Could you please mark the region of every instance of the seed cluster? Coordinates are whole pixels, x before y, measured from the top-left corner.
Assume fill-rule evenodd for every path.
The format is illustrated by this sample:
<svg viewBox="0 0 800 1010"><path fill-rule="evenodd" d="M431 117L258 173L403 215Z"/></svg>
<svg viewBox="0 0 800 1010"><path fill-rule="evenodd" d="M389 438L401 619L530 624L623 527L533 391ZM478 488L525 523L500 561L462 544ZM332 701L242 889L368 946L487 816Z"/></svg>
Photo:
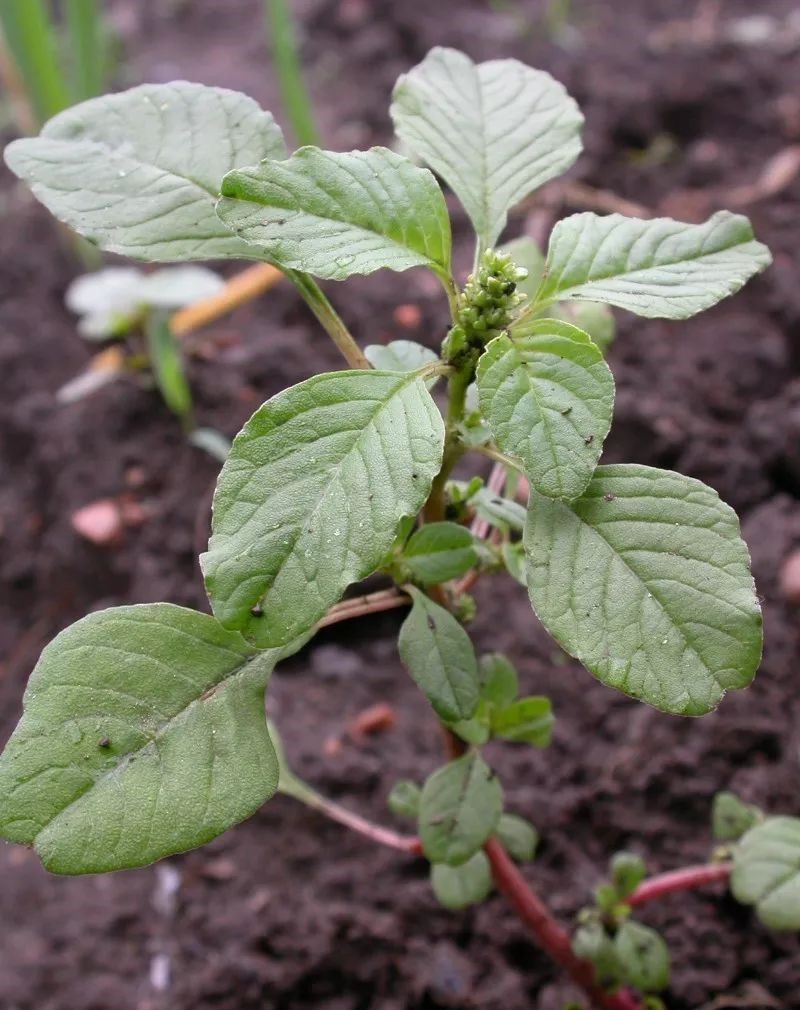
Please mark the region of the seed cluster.
<svg viewBox="0 0 800 1010"><path fill-rule="evenodd" d="M469 356L473 356L510 325L514 310L526 297L517 290L518 283L527 277L527 270L516 265L509 254L490 249L483 252L477 273L469 276L463 290L459 296L455 324L444 341L443 352L446 360L454 364L462 364Z"/></svg>

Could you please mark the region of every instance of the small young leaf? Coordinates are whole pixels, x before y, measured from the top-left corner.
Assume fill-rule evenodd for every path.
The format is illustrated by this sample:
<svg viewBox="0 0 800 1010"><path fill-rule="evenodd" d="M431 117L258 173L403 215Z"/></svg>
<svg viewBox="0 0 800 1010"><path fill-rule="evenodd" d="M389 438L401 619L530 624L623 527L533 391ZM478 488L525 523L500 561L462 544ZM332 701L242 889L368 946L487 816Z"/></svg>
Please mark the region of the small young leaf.
<svg viewBox="0 0 800 1010"><path fill-rule="evenodd" d="M670 958L668 949L664 941L656 931L642 924L632 920L628 920L620 926L614 940L614 948L625 979L628 983L643 992L659 992L669 985L670 965Z"/></svg>
<svg viewBox="0 0 800 1010"><path fill-rule="evenodd" d="M187 418L192 411L192 394L185 372L180 349L171 328L168 318L159 313L149 320L146 330L148 352L157 386L170 410L180 418Z"/></svg>
<svg viewBox="0 0 800 1010"><path fill-rule="evenodd" d="M791 817L771 817L747 831L734 850L734 867L731 879L731 891L738 902L754 906L759 919L768 927L777 930L800 930L800 819Z"/></svg>
<svg viewBox="0 0 800 1010"><path fill-rule="evenodd" d="M641 857L636 854L625 851L621 851L614 854L611 861L611 873L613 883L619 896L624 899L633 893L645 877L646 873L646 866Z"/></svg>
<svg viewBox="0 0 800 1010"><path fill-rule="evenodd" d="M320 374L276 395L255 412L236 439L217 483L209 551L200 558L212 606L219 620L262 646L283 644L314 625L349 585L374 571L392 547L400 518L419 512L442 463L443 421L422 380L411 374L363 370Z"/></svg>
<svg viewBox="0 0 800 1010"><path fill-rule="evenodd" d="M482 410L502 451L521 459L526 473L536 490L548 497L569 500L578 497L588 484L601 453L603 442L610 428L614 401L614 380L601 352L584 332L569 324L555 320L536 320L512 336L503 334L490 342L478 363L477 378Z"/></svg>
<svg viewBox="0 0 800 1010"><path fill-rule="evenodd" d="M373 367L380 370L404 372L412 372L438 360L437 354L428 348L414 341L399 339L384 345L377 344L369 345L364 348L364 354Z"/></svg>
<svg viewBox="0 0 800 1010"><path fill-rule="evenodd" d="M469 719L448 723L449 728L461 739L472 746L481 746L490 740L490 704L481 698L473 716Z"/></svg>
<svg viewBox="0 0 800 1010"><path fill-rule="evenodd" d="M498 779L479 754L472 752L443 766L430 776L423 787L419 817L419 834L425 855L434 863L445 863L452 866L462 865L485 843L495 829L502 812L503 793Z"/></svg>
<svg viewBox="0 0 800 1010"><path fill-rule="evenodd" d="M540 748L547 747L551 743L554 723L551 702L547 697L531 696L519 700L506 707L493 712L491 722L492 735L511 741L527 743Z"/></svg>
<svg viewBox="0 0 800 1010"><path fill-rule="evenodd" d="M435 47L418 66L399 78L394 90L391 111L397 135L450 185L465 207L484 248L494 246L506 223L508 210L536 188L568 169L581 151L580 132L584 118L562 85L545 72L537 71L511 59L474 64L467 55L452 49Z"/></svg>
<svg viewBox="0 0 800 1010"><path fill-rule="evenodd" d="M445 277L449 275L451 244L450 222L443 195L431 172L384 148L340 154L304 146L286 161L268 161L229 173L222 182L223 198L216 209L223 223L279 266L303 271L322 278L342 280L354 274L368 274L384 267L400 271L416 266L426 266Z"/></svg>
<svg viewBox="0 0 800 1010"><path fill-rule="evenodd" d="M519 542L515 542L505 541L501 546L501 554L505 567L514 580L523 586L527 586L526 563L524 548L523 544Z"/></svg>
<svg viewBox="0 0 800 1010"><path fill-rule="evenodd" d="M746 687L752 680L761 655L761 615L749 569L749 560L735 513L701 482L672 472L632 464L599 466L583 497L568 505L532 493L524 539L528 562L529 595L538 617L560 645L605 683L668 713L701 716L716 707L726 690Z"/></svg>
<svg viewBox="0 0 800 1010"><path fill-rule="evenodd" d="M478 562L475 540L467 528L451 522L438 522L424 525L412 534L405 547L403 554L403 561L414 579L424 583L441 583L463 575Z"/></svg>
<svg viewBox="0 0 800 1010"><path fill-rule="evenodd" d="M139 269L128 267L110 267L77 277L68 287L65 296L65 304L70 311L82 317L78 325L80 334L88 339L95 340L124 335L136 321L142 305L141 289L145 276Z"/></svg>
<svg viewBox="0 0 800 1010"><path fill-rule="evenodd" d="M538 832L530 822L521 817L511 814L503 814L499 819L496 829L496 833L502 843L512 857L519 862L526 862L534 859L539 840Z"/></svg>
<svg viewBox="0 0 800 1010"><path fill-rule="evenodd" d="M413 599L412 608L401 628L398 644L402 661L439 716L444 720L453 722L473 717L479 698L479 686L477 661L469 635L452 615L416 588L408 587Z"/></svg>
<svg viewBox="0 0 800 1010"><path fill-rule="evenodd" d="M573 951L579 957L589 961L594 965L600 983L609 988L618 984L622 978L622 972L613 941L600 922L589 922L579 927L573 939Z"/></svg>
<svg viewBox="0 0 800 1010"><path fill-rule="evenodd" d="M483 902L492 890L492 876L488 859L482 851L478 851L466 862L459 866L451 866L442 863L432 864L431 869L431 884L437 900L445 907L452 910L459 910Z"/></svg>
<svg viewBox="0 0 800 1010"><path fill-rule="evenodd" d="M585 299L610 303L645 317L685 319L713 305L739 290L753 275L765 269L772 262L768 248L755 240L748 219L722 210L702 224L687 224L666 218L643 220L615 214L601 216L591 213L576 214L557 223L551 235L544 280L534 304L547 304L566 299Z"/></svg>
<svg viewBox="0 0 800 1010"><path fill-rule="evenodd" d="M38 137L17 140L6 148L5 157L9 168L30 186L35 196L61 221L103 249L138 259L161 261L222 258L259 258L252 248L232 234L218 219L214 210L223 176L235 167L284 155L282 133L270 114L262 111L252 99L228 90L179 81L168 84L138 86L127 91L86 101L57 115L46 124Z"/></svg>
<svg viewBox="0 0 800 1010"><path fill-rule="evenodd" d="M714 839L718 841L736 841L761 820L761 813L758 807L745 803L731 791L722 791L714 795L712 809L712 831Z"/></svg>
<svg viewBox="0 0 800 1010"><path fill-rule="evenodd" d="M387 799L387 804L391 812L398 816L414 818L418 818L421 793L420 787L414 782L410 780L400 780L393 786Z"/></svg>
<svg viewBox="0 0 800 1010"><path fill-rule="evenodd" d="M517 671L508 659L500 653L489 653L481 656L479 664L480 686L481 696L493 705L502 708L508 706L516 699L519 688Z"/></svg>
<svg viewBox="0 0 800 1010"><path fill-rule="evenodd" d="M90 615L63 631L44 651L25 690L23 717L0 759L0 835L12 841L34 845L47 869L64 874L95 873L143 865L202 844L255 812L277 789L279 772L264 713L264 688L277 661L297 646L257 653L238 635L224 630L212 617L167 603L113 608Z"/></svg>
<svg viewBox="0 0 800 1010"><path fill-rule="evenodd" d="M511 529L518 532L522 532L525 523L526 511L524 507L515 501L495 494L486 487L481 486L475 489L468 497L469 503L473 506L478 517L501 529ZM461 492L465 491L467 487L465 482L453 481L447 486L456 488Z"/></svg>

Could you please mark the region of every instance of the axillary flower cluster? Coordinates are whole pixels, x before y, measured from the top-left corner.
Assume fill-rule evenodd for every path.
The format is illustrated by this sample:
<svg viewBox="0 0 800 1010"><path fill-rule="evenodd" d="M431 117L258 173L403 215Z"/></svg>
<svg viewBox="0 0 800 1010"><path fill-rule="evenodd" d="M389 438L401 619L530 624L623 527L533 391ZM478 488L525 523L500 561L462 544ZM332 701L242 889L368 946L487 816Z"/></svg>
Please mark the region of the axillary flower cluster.
<svg viewBox="0 0 800 1010"><path fill-rule="evenodd" d="M517 290L519 284L527 278L529 271L516 265L509 254L489 248L481 256L477 271L469 276L458 300L455 325L449 331L442 348L444 360L458 368L474 365L487 343L508 328L513 320L514 312L527 296Z"/></svg>

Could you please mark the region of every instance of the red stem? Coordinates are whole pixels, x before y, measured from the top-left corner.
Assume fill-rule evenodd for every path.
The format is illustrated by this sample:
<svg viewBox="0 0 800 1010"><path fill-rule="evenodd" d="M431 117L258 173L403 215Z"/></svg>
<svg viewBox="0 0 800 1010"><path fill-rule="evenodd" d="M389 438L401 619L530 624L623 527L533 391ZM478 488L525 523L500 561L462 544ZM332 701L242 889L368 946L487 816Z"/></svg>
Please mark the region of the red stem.
<svg viewBox="0 0 800 1010"><path fill-rule="evenodd" d="M613 994L607 993L597 984L593 966L574 954L569 936L552 916L547 908L531 888L500 842L496 838L492 838L483 846L492 868L494 880L499 891L504 894L521 919L530 929L539 945L564 971L575 984L582 989L596 1007L606 1010L640 1010L640 1005L634 996L624 991Z"/></svg>
<svg viewBox="0 0 800 1010"><path fill-rule="evenodd" d="M708 884L727 880L732 870L732 864L728 862L687 867L657 875L643 882L626 900L626 904L634 907L670 894L697 888Z"/></svg>

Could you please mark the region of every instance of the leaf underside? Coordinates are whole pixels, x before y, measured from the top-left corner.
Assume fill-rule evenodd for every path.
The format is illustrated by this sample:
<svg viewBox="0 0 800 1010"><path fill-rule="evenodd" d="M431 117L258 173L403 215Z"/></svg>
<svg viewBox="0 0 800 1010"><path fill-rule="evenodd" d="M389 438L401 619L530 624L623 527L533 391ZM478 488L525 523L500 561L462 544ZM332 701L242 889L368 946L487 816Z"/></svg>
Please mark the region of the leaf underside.
<svg viewBox="0 0 800 1010"><path fill-rule="evenodd" d="M44 651L25 691L23 717L0 759L0 835L12 841L34 845L47 869L64 874L95 873L142 865L204 843L255 812L277 790L278 768L264 713L264 689L275 663L290 650L254 651L239 635L225 631L211 616L167 604L118 607L92 614L63 631Z"/></svg>
<svg viewBox="0 0 800 1010"><path fill-rule="evenodd" d="M709 488L698 481L675 473L637 465L600 466L582 497L568 505L532 493L524 535L530 599L541 622L569 654L577 658L604 683L669 713L698 716L714 709L726 691L749 685L760 660L762 639L761 615L736 514Z"/></svg>
<svg viewBox="0 0 800 1010"><path fill-rule="evenodd" d="M143 86L84 102L49 120L38 137L17 140L5 150L7 166L30 186L35 196L62 222L104 250L151 262L222 258L258 258L251 246L234 236L216 215L215 206L223 177L232 169L268 158L281 158L285 150L279 126L253 100L237 92L180 81L168 84Z"/></svg>
<svg viewBox="0 0 800 1010"><path fill-rule="evenodd" d="M508 210L535 189L564 172L581 152L580 131L584 120L576 104L561 85L548 74L511 59L474 64L468 56L453 49L435 47L418 66L399 78L394 90L391 111L397 135L450 185L466 210L484 247L494 246L506 223Z"/></svg>
<svg viewBox="0 0 800 1010"><path fill-rule="evenodd" d="M443 275L449 274L451 237L450 222L443 194L431 172L382 147L341 154L304 146L286 161L269 161L230 173L222 183L223 198L216 209L223 223L276 264L328 279L342 280L354 274L368 274L384 267L400 271L416 266L428 266Z"/></svg>
<svg viewBox="0 0 800 1010"><path fill-rule="evenodd" d="M277 394L255 413L235 440L216 487L210 548L200 559L215 614L225 627L237 630L261 647L285 644L312 627L341 596L346 586L374 572L392 546L400 519L418 513L441 466L444 433L442 419L422 380L409 373L366 371L326 372Z"/></svg>

